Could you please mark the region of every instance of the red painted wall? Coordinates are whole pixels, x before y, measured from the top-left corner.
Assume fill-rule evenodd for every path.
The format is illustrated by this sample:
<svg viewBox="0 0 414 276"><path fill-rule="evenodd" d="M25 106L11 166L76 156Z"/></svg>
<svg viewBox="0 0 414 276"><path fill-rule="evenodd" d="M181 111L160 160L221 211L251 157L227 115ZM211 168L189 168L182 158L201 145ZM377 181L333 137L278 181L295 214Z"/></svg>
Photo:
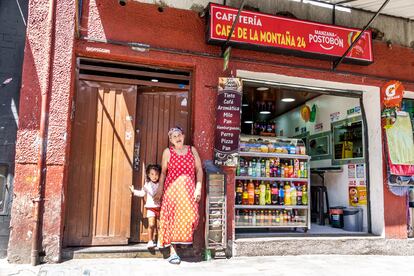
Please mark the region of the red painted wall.
<svg viewBox="0 0 414 276"><path fill-rule="evenodd" d="M174 68L184 68L193 71L192 101L193 105L193 141L203 160L211 159L213 155L216 90L218 77L223 76L220 47L205 44L205 18L200 18L196 12L166 8L160 13L155 5L128 2L127 7L121 7L115 0L84 0L80 30L81 38L74 41L76 0L58 0L56 19L56 41L49 44L53 31L52 26L47 24L49 0L39 0L30 2L26 47L20 103L20 116L16 160L15 198L12 213L12 229L9 247L9 260L16 262L27 262L30 252L31 232L31 196L34 190L34 176L38 145L36 140L40 118L40 93L50 92L49 135L47 154L48 169L46 183L46 199L43 228L43 244L48 261L58 261L60 256L64 218L64 204L70 135L69 113L75 73L75 56L80 56ZM402 80L407 90L414 91L414 50L394 45L391 50L383 42L374 42L374 64L367 66L341 65L336 73L330 72L330 62L253 51L233 49L230 67L233 71L239 69L274 73L357 84L380 86L389 79ZM405 208L404 199L393 196L384 187L385 222L387 237L405 238ZM102 42L106 40L143 43L151 45L149 52L136 52L125 46ZM197 232L196 245L203 245L203 229L201 224ZM51 69L47 65L51 54L53 62ZM52 84L47 86L50 73Z"/></svg>

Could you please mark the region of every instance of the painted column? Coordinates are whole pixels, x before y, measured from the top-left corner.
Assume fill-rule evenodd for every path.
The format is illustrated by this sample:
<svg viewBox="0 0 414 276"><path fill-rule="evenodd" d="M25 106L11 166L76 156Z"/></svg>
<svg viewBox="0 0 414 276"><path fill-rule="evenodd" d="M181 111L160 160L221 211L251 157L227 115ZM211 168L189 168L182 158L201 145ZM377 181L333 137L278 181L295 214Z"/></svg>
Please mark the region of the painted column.
<svg viewBox="0 0 414 276"><path fill-rule="evenodd" d="M36 168L40 139L39 134L41 94L49 93L49 111L47 123L46 172L44 202L42 210L41 240L46 262L59 262L60 258L64 220L64 188L68 150L71 99L73 94L74 58L73 48L74 44L76 0L63 0L55 1L55 10L50 6L53 1L45 0L29 1L29 16L27 24L27 36L25 50L19 111L20 118L17 136L14 193L12 209L11 231L8 250L8 258L10 262L19 263L30 263L31 244L33 237L33 199L37 189Z"/></svg>

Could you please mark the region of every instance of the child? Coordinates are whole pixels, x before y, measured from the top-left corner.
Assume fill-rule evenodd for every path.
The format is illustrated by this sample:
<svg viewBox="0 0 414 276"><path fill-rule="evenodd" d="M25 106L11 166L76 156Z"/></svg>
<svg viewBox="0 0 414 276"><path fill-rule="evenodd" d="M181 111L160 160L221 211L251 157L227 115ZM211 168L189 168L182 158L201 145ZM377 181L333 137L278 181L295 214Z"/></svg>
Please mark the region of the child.
<svg viewBox="0 0 414 276"><path fill-rule="evenodd" d="M159 215L160 210L160 206L159 202L155 202L153 198L157 191L159 186L158 182L161 170L161 167L158 165L148 165L146 169L146 182L141 190L134 190L134 188L131 184L130 188L131 192L136 196L143 197L147 194L147 199L144 207L146 208L149 227L148 230L149 241L146 248L152 248L156 246L156 243L153 241L156 241L155 237L157 226L156 222Z"/></svg>

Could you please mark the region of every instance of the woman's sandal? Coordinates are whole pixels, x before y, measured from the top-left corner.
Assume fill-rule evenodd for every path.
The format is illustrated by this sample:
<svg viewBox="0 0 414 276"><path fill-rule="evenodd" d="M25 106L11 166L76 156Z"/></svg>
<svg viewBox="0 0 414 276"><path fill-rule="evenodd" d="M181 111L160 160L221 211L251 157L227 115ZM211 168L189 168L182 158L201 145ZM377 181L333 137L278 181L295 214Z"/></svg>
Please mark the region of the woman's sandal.
<svg viewBox="0 0 414 276"><path fill-rule="evenodd" d="M181 259L180 258L177 254L174 254L172 255L167 259L169 263L174 264L179 264L181 263Z"/></svg>

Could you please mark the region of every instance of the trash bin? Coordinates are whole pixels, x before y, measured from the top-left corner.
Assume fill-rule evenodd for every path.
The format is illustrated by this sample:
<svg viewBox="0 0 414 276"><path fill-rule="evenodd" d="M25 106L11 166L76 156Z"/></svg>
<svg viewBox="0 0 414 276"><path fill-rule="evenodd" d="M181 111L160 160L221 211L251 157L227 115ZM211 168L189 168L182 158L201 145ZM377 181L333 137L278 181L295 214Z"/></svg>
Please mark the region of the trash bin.
<svg viewBox="0 0 414 276"><path fill-rule="evenodd" d="M410 208L414 208L414 187L410 187L409 190L409 206Z"/></svg>
<svg viewBox="0 0 414 276"><path fill-rule="evenodd" d="M335 228L343 228L344 226L343 210L346 208L342 206L336 206L334 207L330 207L329 213L330 215L331 226Z"/></svg>
<svg viewBox="0 0 414 276"><path fill-rule="evenodd" d="M363 230L363 209L361 208L345 208L343 211L344 222L344 226L343 229L347 231L358 232L362 232Z"/></svg>

